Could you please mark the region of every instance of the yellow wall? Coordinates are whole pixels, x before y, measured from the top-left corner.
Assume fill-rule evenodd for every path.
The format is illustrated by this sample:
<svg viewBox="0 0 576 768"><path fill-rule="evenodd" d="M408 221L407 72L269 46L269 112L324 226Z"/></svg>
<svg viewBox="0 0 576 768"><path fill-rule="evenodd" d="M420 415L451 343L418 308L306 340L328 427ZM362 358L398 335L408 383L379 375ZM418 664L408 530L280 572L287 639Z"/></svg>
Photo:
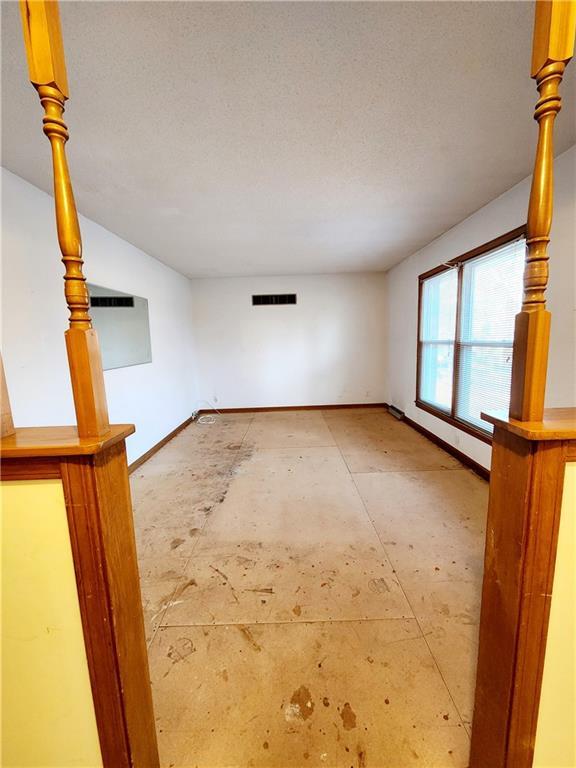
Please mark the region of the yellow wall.
<svg viewBox="0 0 576 768"><path fill-rule="evenodd" d="M567 464L562 507L557 557L552 598L549 628L535 750L534 768L576 768L576 624L575 620L576 588L576 463Z"/></svg>
<svg viewBox="0 0 576 768"><path fill-rule="evenodd" d="M6 768L75 768L95 768L102 765L84 645L62 485L60 480L5 482L1 484L2 518L2 765Z"/></svg>

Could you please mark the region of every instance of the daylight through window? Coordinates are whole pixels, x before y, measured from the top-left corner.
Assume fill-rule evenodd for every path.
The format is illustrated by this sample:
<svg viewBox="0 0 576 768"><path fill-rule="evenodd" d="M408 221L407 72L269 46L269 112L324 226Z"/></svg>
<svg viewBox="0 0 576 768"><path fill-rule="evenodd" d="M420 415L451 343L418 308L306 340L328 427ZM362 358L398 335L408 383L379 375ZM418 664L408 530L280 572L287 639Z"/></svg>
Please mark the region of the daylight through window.
<svg viewBox="0 0 576 768"><path fill-rule="evenodd" d="M450 263L420 276L420 307L418 353L418 383L417 404L458 426L464 425L485 435L493 430L491 425L480 418L481 411L508 408L509 403L514 325L514 318L521 308L525 245L525 236L517 231Z"/></svg>

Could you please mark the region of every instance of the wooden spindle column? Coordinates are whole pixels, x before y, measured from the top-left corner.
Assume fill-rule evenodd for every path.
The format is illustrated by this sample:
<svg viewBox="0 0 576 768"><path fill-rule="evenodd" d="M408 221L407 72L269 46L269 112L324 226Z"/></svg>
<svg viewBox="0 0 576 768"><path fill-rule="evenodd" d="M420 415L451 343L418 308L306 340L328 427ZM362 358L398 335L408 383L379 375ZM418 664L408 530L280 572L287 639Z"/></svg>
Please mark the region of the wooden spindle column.
<svg viewBox="0 0 576 768"><path fill-rule="evenodd" d="M31 81L38 92L44 112L43 129L51 144L58 239L65 268L65 295L70 315L66 343L78 426L12 428L3 393L1 455L2 526L10 535L10 557L3 573L3 647L12 682L5 689L9 726L3 733L3 749L10 765L85 765L96 768L158 768L159 763L139 579L125 441L135 431L132 424L109 425L99 344L89 316L89 298L82 267L82 248L79 225L65 151L68 132L63 116L68 89L57 1L53 0L21 0L22 20Z"/></svg>
<svg viewBox="0 0 576 768"><path fill-rule="evenodd" d="M543 419L551 317L546 308L545 292L548 284L549 262L548 246L552 221L553 206L554 122L561 108L560 86L565 68L574 52L574 31L576 24L576 4L570 0L537 0L535 7L534 37L531 75L536 81L539 94L534 116L538 124L538 138L527 220L527 247L522 311L516 316L514 342L510 410L510 418L522 421L539 421Z"/></svg>
<svg viewBox="0 0 576 768"><path fill-rule="evenodd" d="M77 213L66 156L65 145L69 136L66 124L63 119L64 103L68 96L68 87L59 16L58 3L50 0L26 0L21 3L22 21L29 68L30 79L37 91L44 110L43 129L50 142L52 153L55 208L58 239L64 265L65 296L69 311L69 328L66 332L66 344L79 436L84 437L101 437L110 430L100 351L96 332L92 327L89 311L89 296L82 268L82 245Z"/></svg>
<svg viewBox="0 0 576 768"><path fill-rule="evenodd" d="M576 0L536 0L532 72L540 95L535 112L539 130L527 225L527 248L522 311L516 316L510 413L483 413L481 417L494 425L477 673L471 747L470 768L532 768L538 732L541 744L556 738L539 727L539 709L547 649L550 610L556 587L555 570L561 515L576 515L564 502L566 467L576 461L576 408L544 410L544 406L551 314L546 310L545 293L548 281L548 251L553 209L553 134L555 118L561 107L559 88L564 70L573 53L576 24ZM573 765L572 756L564 754L562 765ZM559 661L570 667L569 658Z"/></svg>

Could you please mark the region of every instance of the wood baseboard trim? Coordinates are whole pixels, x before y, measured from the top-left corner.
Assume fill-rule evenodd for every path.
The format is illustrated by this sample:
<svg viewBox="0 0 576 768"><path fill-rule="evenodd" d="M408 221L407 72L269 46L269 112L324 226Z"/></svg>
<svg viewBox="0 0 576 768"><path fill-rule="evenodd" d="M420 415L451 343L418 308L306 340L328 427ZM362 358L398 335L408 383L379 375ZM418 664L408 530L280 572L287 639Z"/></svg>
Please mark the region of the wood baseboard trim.
<svg viewBox="0 0 576 768"><path fill-rule="evenodd" d="M439 437L408 417L403 415L402 421L423 435L488 482L490 478L490 471ZM242 408L226 408L218 409L218 413L276 412L302 410L329 410L363 408L388 408L388 403L367 403L363 404L332 404L308 406L286 406ZM179 433L193 422L195 416L191 416L172 431L145 453L129 465L128 470L130 475ZM199 409L198 415L214 413L214 409Z"/></svg>
<svg viewBox="0 0 576 768"><path fill-rule="evenodd" d="M163 447L180 432L192 423L194 419L193 415L183 422L146 452L128 466L128 473L131 474Z"/></svg>
<svg viewBox="0 0 576 768"><path fill-rule="evenodd" d="M490 481L490 471L474 460L439 437L405 415L402 420L411 427L417 431L451 455L463 464L471 469L486 481Z"/></svg>
<svg viewBox="0 0 576 768"><path fill-rule="evenodd" d="M235 408L203 409L198 410L198 415L217 413L238 413L261 412L289 411L306 410L324 410L374 408L388 408L388 403L355 403L353 404L335 404L313 405L278 406L270 407L257 407Z"/></svg>

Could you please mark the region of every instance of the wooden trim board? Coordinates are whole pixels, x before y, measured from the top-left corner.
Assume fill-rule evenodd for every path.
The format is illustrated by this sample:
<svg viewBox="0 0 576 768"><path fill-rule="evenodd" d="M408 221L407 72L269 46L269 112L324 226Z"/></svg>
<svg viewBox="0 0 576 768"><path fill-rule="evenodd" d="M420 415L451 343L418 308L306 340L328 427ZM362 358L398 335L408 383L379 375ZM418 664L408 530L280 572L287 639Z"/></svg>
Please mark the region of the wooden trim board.
<svg viewBox="0 0 576 768"><path fill-rule="evenodd" d="M164 446L180 432L192 423L195 417L191 416L183 422L137 459L128 466L128 473L131 474L143 464Z"/></svg>
<svg viewBox="0 0 576 768"><path fill-rule="evenodd" d="M485 480L490 481L490 471L474 460L439 437L408 417L404 416L402 420L417 431L451 455L463 464L468 467Z"/></svg>
<svg viewBox="0 0 576 768"><path fill-rule="evenodd" d="M456 266L460 264L483 255L489 252L505 245L515 240L526 236L527 228L527 224L523 224L495 238L456 257L451 259L440 265L425 272L420 274L418 278L421 281L440 273L446 271L452 266Z"/></svg>
<svg viewBox="0 0 576 768"><path fill-rule="evenodd" d="M492 435L479 429L477 429L465 422L463 422L452 416L451 414L445 413L422 401L416 399L415 403L416 407L429 413L435 417L487 444L492 445Z"/></svg>
<svg viewBox="0 0 576 768"><path fill-rule="evenodd" d="M201 415L206 414L264 412L308 410L325 410L348 409L373 408L387 408L388 404L383 402L381 403L365 403L343 404L305 405L284 406L262 407L229 408L211 409L200 409L197 414Z"/></svg>
<svg viewBox="0 0 576 768"><path fill-rule="evenodd" d="M199 409L198 415L217 413L236 413L290 411L301 410L326 410L372 408L389 408L388 403L370 403L368 404L356 404L300 406L261 407L255 408L234 408L220 409L216 412L212 409ZM485 480L490 480L490 471L428 430L404 415L402 420L409 426L422 434L431 441L468 467ZM194 417L190 417L181 424L139 458L129 465L128 470L130 475L180 432L194 421Z"/></svg>

